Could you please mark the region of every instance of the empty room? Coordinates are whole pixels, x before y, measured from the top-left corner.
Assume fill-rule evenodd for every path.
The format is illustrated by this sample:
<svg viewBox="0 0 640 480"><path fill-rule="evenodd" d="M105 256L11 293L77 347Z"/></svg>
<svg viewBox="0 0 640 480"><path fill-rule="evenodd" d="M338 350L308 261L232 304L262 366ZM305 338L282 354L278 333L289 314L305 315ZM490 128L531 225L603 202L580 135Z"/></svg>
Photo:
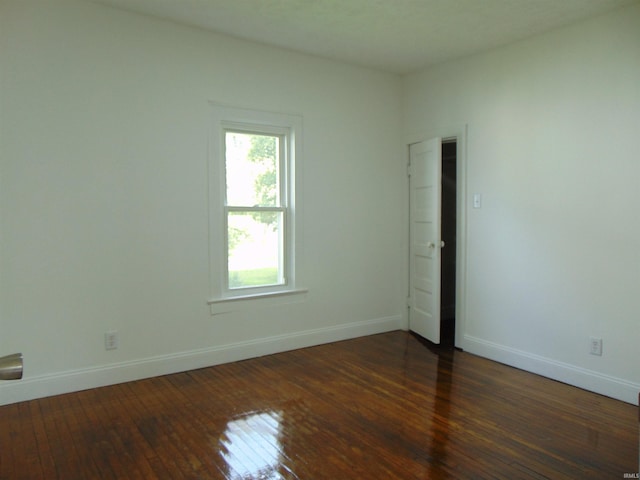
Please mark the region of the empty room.
<svg viewBox="0 0 640 480"><path fill-rule="evenodd" d="M636 0L399 0L0 0L0 479L169 478L272 479L471 478L637 478L640 375L640 215L640 3Z"/></svg>

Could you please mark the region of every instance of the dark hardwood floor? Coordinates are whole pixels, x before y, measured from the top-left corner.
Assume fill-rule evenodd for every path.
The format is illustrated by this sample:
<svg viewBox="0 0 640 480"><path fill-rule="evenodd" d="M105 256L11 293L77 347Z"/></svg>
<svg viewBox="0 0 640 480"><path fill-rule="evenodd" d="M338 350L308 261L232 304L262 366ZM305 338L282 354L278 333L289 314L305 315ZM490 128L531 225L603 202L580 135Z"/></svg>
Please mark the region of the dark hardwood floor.
<svg viewBox="0 0 640 480"><path fill-rule="evenodd" d="M398 331L188 372L0 407L0 479L19 479L363 479L619 479L638 470L638 407L588 392L451 349L440 350L410 334Z"/></svg>

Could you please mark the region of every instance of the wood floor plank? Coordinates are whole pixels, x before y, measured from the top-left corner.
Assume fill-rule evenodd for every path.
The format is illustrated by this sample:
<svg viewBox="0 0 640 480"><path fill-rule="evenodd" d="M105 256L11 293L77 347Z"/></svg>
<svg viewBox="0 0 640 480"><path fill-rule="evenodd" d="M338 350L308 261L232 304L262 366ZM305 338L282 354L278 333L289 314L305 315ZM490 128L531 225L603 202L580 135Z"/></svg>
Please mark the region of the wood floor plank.
<svg viewBox="0 0 640 480"><path fill-rule="evenodd" d="M503 479L591 479L618 478L637 471L638 439L638 414L635 406L588 392L459 351L441 349L406 332L397 331L151 379L0 407L0 479L210 479L239 480L264 478L293 480L314 479L444 479L452 478Z"/></svg>
<svg viewBox="0 0 640 480"><path fill-rule="evenodd" d="M33 424L34 432L36 440L35 443L29 446L33 454L38 456L41 468L41 474L39 477L34 474L33 478L40 478L44 479L51 478L55 478L56 474L55 464L52 457L51 448L45 427L39 401L33 402L23 402L24 405L28 405L32 412L30 417ZM25 417L21 415L19 419L24 422Z"/></svg>
<svg viewBox="0 0 640 480"><path fill-rule="evenodd" d="M13 445L12 434L14 422L19 418L18 416L19 406L14 404L3 407L0 413L2 422L2 426L0 429L0 446L7 445ZM19 458L14 458L15 454L20 452L13 446L10 448L0 448L0 479L4 479L15 478L15 471Z"/></svg>

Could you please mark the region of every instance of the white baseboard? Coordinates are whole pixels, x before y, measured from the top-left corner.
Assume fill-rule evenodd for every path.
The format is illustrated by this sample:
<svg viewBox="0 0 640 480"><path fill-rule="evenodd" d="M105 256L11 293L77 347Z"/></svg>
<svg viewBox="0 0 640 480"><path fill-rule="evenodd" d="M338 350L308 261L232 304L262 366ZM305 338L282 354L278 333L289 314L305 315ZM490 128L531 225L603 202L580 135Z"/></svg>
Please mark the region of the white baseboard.
<svg viewBox="0 0 640 480"><path fill-rule="evenodd" d="M508 347L471 336L464 335L462 347L465 351L558 381L629 403L638 405L638 392L640 392L640 384L635 383L565 363Z"/></svg>
<svg viewBox="0 0 640 480"><path fill-rule="evenodd" d="M49 374L0 384L0 406L23 401L147 378L190 370L322 344L401 329L402 325L402 316L394 316L274 336L208 348L183 352L88 368Z"/></svg>

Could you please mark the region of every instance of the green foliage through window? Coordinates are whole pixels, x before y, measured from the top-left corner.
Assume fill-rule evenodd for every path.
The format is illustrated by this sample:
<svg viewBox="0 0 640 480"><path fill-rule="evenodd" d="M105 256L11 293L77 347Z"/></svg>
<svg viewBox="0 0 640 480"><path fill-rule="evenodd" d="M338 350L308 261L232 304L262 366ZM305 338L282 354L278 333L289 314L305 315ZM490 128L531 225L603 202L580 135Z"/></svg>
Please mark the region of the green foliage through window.
<svg viewBox="0 0 640 480"><path fill-rule="evenodd" d="M247 155L248 160L261 165L262 171L256 177L254 181L255 194L260 206L277 206L279 203L279 186L278 177L279 155L279 137L275 136L259 135L251 135L250 139L251 147ZM254 213L255 219L275 229L277 220L277 213Z"/></svg>

